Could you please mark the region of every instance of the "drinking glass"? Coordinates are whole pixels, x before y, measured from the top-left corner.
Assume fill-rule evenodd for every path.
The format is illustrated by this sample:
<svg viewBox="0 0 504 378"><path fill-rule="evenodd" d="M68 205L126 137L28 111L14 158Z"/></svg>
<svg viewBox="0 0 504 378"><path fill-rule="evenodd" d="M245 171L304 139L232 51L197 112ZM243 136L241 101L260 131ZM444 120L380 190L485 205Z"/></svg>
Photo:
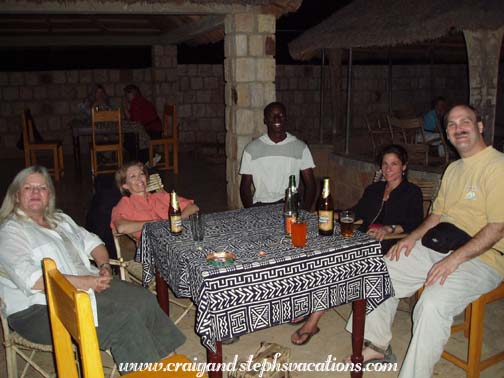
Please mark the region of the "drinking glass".
<svg viewBox="0 0 504 378"><path fill-rule="evenodd" d="M343 237L351 237L353 236L354 228L354 224L355 216L353 212L349 210L345 210L340 212L339 218L341 233Z"/></svg>
<svg viewBox="0 0 504 378"><path fill-rule="evenodd" d="M305 222L294 222L291 224L292 238L292 245L296 247L303 247L306 245L307 233L307 223Z"/></svg>
<svg viewBox="0 0 504 378"><path fill-rule="evenodd" d="M195 241L202 241L204 237L204 226L203 215L198 212L193 214L189 216L190 222L191 230L194 242Z"/></svg>

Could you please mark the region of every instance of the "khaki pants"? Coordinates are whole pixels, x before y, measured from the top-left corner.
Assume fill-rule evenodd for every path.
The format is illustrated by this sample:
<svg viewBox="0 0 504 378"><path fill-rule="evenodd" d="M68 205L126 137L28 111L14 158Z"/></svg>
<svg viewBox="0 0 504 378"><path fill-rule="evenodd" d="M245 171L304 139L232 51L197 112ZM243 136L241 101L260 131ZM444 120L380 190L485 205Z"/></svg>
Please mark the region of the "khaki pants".
<svg viewBox="0 0 504 378"><path fill-rule="evenodd" d="M399 377L404 378L428 378L432 377L434 366L439 360L443 351L444 347L450 336L450 329L454 317L462 312L467 305L482 295L496 288L502 282L502 277L491 267L476 258L462 264L448 278L442 286L438 283L425 289L414 309L413 316L413 335L403 363ZM385 348L390 344L392 337L392 325L400 298L410 297L422 286L432 265L447 256L424 247L418 240L410 255L406 257L402 254L399 261L392 261L385 257L395 293L394 297L388 299L366 316L365 333L364 337L376 345ZM352 317L350 317L346 329L351 332Z"/></svg>

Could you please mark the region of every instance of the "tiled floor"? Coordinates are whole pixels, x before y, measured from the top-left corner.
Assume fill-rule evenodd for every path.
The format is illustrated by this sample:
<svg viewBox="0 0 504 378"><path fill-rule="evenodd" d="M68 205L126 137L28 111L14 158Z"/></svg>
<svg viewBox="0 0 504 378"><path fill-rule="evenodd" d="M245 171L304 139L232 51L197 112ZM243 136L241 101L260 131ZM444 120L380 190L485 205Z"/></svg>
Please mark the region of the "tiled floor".
<svg viewBox="0 0 504 378"><path fill-rule="evenodd" d="M232 361L235 355L240 359L245 359L257 349L261 341L276 342L291 349L291 362L323 362L331 355L339 361L347 355L351 349L349 334L343 329L351 307L347 305L330 310L321 320L320 327L322 331L305 346L295 346L290 343L290 336L297 328L288 324L243 336L238 343L223 347L225 361ZM203 212L221 211L226 209L226 192L225 167L223 163L200 160L196 161L192 155L182 155L180 173L177 177L172 174L163 175L166 189L176 188L183 196L195 199ZM92 194L90 177L85 165L83 173L74 172L71 156L65 156L65 162L67 169L66 175L57 186L58 206L71 215L83 225ZM484 354L488 354L504 349L504 331L502 320L504 316L504 300L490 305L486 309ZM411 328L409 308L406 303L402 302L393 328L394 336L392 343L393 349L401 364L410 338ZM205 351L194 331L194 320L195 312L192 311L178 324L187 336L187 342L179 351L198 361L205 361L206 357ZM23 167L23 162L19 160L4 160L0 164L2 174L0 178L0 197L3 198L8 184L17 171ZM436 366L434 376L448 378L464 377L464 371L445 361L440 361ZM291 376L295 378L319 378L340 376L348 377L350 373L334 372L293 372ZM463 357L466 344L461 334L450 339L448 349L454 351ZM500 363L482 373L481 377L496 378L504 378L504 363ZM397 377L397 372L382 373L369 372L363 376L371 378L378 377L382 378ZM0 349L0 377L6 377L5 354ZM52 358L49 353L40 357L41 363L52 368ZM172 305L172 315L180 314L180 308ZM39 377L34 371L28 371L27 378Z"/></svg>

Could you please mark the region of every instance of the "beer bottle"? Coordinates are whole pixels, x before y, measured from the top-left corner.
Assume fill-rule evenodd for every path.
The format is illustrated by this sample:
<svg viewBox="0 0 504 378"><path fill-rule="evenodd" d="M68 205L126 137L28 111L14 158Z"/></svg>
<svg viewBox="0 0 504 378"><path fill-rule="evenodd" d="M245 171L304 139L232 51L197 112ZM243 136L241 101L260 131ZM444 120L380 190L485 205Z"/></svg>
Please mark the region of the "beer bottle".
<svg viewBox="0 0 504 378"><path fill-rule="evenodd" d="M181 234L183 229L182 227L182 223L181 210L179 204L177 195L174 189L170 194L170 203L168 213L168 217L170 224L170 233L177 235Z"/></svg>
<svg viewBox="0 0 504 378"><path fill-rule="evenodd" d="M330 189L329 178L323 178L323 186L321 194L319 199L318 210L318 214L319 220L318 224L319 234L323 236L328 236L333 234L334 228L334 206L332 197L330 193Z"/></svg>
<svg viewBox="0 0 504 378"><path fill-rule="evenodd" d="M291 237L291 226L293 222L296 222L298 213L298 210L296 198L293 193L291 187L286 188L286 195L284 205L284 214L285 234L287 237Z"/></svg>
<svg viewBox="0 0 504 378"><path fill-rule="evenodd" d="M288 188L290 188L292 192L293 200L298 208L299 206L299 196L296 184L296 180L295 175L290 175L289 178L289 183Z"/></svg>

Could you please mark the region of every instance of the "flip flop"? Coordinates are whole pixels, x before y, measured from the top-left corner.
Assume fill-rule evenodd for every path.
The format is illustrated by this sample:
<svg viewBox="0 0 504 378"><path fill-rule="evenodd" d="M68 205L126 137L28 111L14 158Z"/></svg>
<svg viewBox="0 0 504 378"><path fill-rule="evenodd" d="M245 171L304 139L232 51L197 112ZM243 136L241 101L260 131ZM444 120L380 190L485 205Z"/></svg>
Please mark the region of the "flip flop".
<svg viewBox="0 0 504 378"><path fill-rule="evenodd" d="M305 332L301 333L299 328L296 332L295 332L299 339L300 339L304 336L308 336L304 341L300 343L295 343L291 338L291 343L298 346L306 345L311 339L312 337L318 333L319 333L320 329L319 330L318 326L314 332Z"/></svg>
<svg viewBox="0 0 504 378"><path fill-rule="evenodd" d="M310 315L304 315L306 316L301 316L294 319L290 322L287 324L294 325L298 325L303 323L308 319Z"/></svg>

